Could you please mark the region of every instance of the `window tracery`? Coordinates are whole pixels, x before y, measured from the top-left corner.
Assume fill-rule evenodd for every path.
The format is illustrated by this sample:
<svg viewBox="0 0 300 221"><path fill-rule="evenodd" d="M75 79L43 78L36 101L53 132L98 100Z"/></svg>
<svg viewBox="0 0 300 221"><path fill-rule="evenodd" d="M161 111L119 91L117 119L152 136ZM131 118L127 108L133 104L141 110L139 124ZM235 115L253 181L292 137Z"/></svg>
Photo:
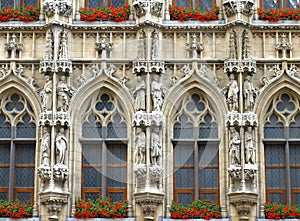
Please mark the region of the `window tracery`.
<svg viewBox="0 0 300 221"><path fill-rule="evenodd" d="M265 116L264 135L265 158L267 201L274 201L280 203L300 203L300 174L299 176L300 168L300 163L295 161L294 162L295 157L299 159L300 155L300 152L298 147L300 143L300 123L299 100L294 93L282 93L275 96L270 105Z"/></svg>

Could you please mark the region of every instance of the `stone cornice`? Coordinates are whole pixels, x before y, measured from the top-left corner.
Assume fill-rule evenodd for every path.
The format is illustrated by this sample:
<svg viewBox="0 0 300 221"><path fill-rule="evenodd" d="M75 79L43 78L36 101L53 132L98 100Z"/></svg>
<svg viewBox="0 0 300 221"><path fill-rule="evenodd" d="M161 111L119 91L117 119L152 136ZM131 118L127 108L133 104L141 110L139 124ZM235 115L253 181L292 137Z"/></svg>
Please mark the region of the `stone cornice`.
<svg viewBox="0 0 300 221"><path fill-rule="evenodd" d="M273 23L267 21L263 21L257 20L250 23L243 20L237 20L227 23L223 20L207 22L191 21L182 22L176 21L168 21L164 20L162 24L150 21L146 21L137 25L134 20L124 22L120 23L107 21L103 22L93 22L73 21L73 24L67 24L59 21L55 21L51 23L45 24L45 21L31 22L27 23L15 21L0 23L0 31L22 31L26 31L30 30L35 31L43 31L52 26L62 26L71 30L78 31L96 31L100 30L107 31L134 31L138 30L143 27L153 27L166 31L196 31L200 30L203 31L220 31L222 32L232 28L233 27L239 26L253 30L261 31L280 30L299 30L300 24L298 21L281 21Z"/></svg>

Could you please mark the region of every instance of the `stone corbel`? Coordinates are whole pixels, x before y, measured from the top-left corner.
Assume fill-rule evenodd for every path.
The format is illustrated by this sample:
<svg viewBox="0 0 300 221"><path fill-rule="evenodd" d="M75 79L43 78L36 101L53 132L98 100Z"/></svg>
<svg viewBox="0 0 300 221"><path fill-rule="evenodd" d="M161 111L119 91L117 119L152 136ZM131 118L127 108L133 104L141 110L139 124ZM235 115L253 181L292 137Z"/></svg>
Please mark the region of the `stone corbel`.
<svg viewBox="0 0 300 221"><path fill-rule="evenodd" d="M64 16L69 17L72 13L72 2L68 0L62 0L56 1L50 0L46 0L43 4L43 8L45 13L48 17L52 16L55 14L63 15Z"/></svg>

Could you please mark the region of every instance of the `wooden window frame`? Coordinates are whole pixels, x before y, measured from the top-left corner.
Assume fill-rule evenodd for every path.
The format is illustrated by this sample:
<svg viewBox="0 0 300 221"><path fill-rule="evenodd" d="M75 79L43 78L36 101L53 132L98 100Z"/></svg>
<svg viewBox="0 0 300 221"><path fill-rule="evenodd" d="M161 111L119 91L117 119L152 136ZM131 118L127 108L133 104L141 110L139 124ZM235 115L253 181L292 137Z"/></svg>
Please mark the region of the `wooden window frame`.
<svg viewBox="0 0 300 221"><path fill-rule="evenodd" d="M287 1L289 0L282 0L283 4L281 7L281 0L277 0L276 2L277 6L277 8L287 8ZM260 8L265 8L264 5L264 0L260 0ZM300 2L299 3L300 5Z"/></svg>
<svg viewBox="0 0 300 221"><path fill-rule="evenodd" d="M201 5L201 1L200 0L196 0L196 5L193 5L193 0L189 0L189 5L186 6L189 7L194 7L200 3ZM211 0L212 2L212 8L216 7L216 0ZM176 6L176 0L172 0L172 5Z"/></svg>
<svg viewBox="0 0 300 221"><path fill-rule="evenodd" d="M112 2L114 1L112 0L106 0L108 1L107 5L105 4L105 0L101 0L101 4L98 5L100 6L113 6ZM90 0L85 0L85 4L84 2L85 7L88 7L89 3ZM126 2L123 4L128 5L128 0L123 0ZM100 1L99 2L100 4Z"/></svg>

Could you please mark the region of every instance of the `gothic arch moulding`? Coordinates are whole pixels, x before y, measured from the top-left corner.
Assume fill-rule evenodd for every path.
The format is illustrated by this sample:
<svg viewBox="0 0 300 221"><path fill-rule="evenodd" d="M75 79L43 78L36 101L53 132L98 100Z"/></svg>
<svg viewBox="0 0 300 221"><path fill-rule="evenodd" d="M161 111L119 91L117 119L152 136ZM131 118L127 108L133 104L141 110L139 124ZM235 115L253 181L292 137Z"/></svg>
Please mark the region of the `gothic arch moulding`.
<svg viewBox="0 0 300 221"><path fill-rule="evenodd" d="M37 93L37 92L32 89L29 85L25 84L22 80L17 77L13 75L8 78L6 78L2 81L0 81L0 94L7 93L12 93L17 92L23 95L24 95L25 99L27 99L32 108L36 118L37 120L40 112L41 114L42 108L41 102Z"/></svg>

